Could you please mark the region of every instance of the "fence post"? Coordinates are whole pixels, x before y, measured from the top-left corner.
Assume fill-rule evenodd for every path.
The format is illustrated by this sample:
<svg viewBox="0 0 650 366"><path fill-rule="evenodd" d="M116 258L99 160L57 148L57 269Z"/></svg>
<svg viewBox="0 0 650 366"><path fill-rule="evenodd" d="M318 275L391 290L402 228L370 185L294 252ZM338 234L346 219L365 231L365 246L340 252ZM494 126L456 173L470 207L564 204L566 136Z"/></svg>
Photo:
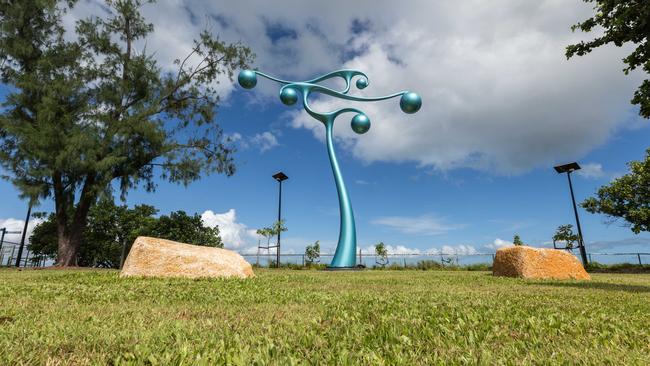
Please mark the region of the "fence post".
<svg viewBox="0 0 650 366"><path fill-rule="evenodd" d="M589 263L592 263L592 258L591 254L588 254L589 259Z"/></svg>
<svg viewBox="0 0 650 366"><path fill-rule="evenodd" d="M404 268L406 268L406 256L403 257Z"/></svg>
<svg viewBox="0 0 650 366"><path fill-rule="evenodd" d="M8 261L8 265L11 265L11 263L14 259L15 249L16 251L16 245L14 245L12 249L12 250L9 262Z"/></svg>
<svg viewBox="0 0 650 366"><path fill-rule="evenodd" d="M641 259L641 254L639 253L637 253L637 256L640 267L641 266L643 265Z"/></svg>
<svg viewBox="0 0 650 366"><path fill-rule="evenodd" d="M305 267L305 256L303 253L302 258L302 267Z"/></svg>

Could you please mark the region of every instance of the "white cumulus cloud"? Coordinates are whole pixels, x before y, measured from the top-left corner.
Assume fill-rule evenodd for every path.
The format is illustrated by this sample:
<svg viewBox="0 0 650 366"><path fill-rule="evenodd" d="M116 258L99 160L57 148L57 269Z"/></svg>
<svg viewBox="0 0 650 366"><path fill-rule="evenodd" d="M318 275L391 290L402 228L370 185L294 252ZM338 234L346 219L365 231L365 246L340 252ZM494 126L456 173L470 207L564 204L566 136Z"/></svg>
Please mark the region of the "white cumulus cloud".
<svg viewBox="0 0 650 366"><path fill-rule="evenodd" d="M363 162L413 162L419 166L441 170L466 167L504 174L521 173L536 167L579 158L604 143L621 127L635 125L637 110L628 103L644 75L640 72L623 75L621 60L630 51L629 47L606 47L567 61L564 55L566 45L591 38L592 34L572 33L569 27L593 14L592 6L579 1L551 0L525 1L515 0L411 1L408 6L396 1L356 2L337 0L305 3L295 2L216 1L166 1L144 6L145 16L157 29L146 44L165 71L173 69L173 60L189 52L193 40L205 27L229 42L240 41L250 46L257 55L254 67L283 78L302 80L340 68L357 68L369 74L370 84L364 91L351 91L363 95L383 95L402 90L416 91L423 97L423 107L417 114L407 115L400 112L397 100L372 103L337 103L328 98L318 98L313 104L314 109L326 111L342 105L360 107L369 117L373 125L367 134L358 137L349 127L350 114L341 116L334 131L340 148L346 149ZM278 103L278 84L261 79L255 90L246 94L249 101ZM75 20L91 14L103 14L103 1L89 0L79 3L66 17L69 29ZM294 106L290 126L311 130L318 139L323 135L323 126ZM226 104L235 86L223 78L218 87Z"/></svg>
<svg viewBox="0 0 650 366"><path fill-rule="evenodd" d="M21 238L21 234L23 230L25 221L20 219L10 218L5 219L0 219L0 229L6 228L7 232L19 232L16 234L6 234L4 237L4 242L11 244L16 244L20 243ZM28 225L26 237L26 243L28 243L33 230L37 225L44 220L36 218L31 218Z"/></svg>
<svg viewBox="0 0 650 366"><path fill-rule="evenodd" d="M496 250L503 247L514 246L513 242L505 240L498 238L497 238L491 243L485 244L483 247L489 250Z"/></svg>
<svg viewBox="0 0 650 366"><path fill-rule="evenodd" d="M267 151L279 145L278 139L273 133L269 131L264 131L266 132L256 134L252 136L243 136L242 134L235 132L237 133L227 134L226 139L231 142L238 144L239 148L246 149L254 148L258 150L262 153Z"/></svg>
<svg viewBox="0 0 650 366"><path fill-rule="evenodd" d="M278 141L276 137L273 133L267 131L265 132L256 134L250 139L250 143L254 146L260 150L260 152L264 152L273 148L279 145Z"/></svg>
<svg viewBox="0 0 650 366"><path fill-rule="evenodd" d="M236 209L231 209L224 213L215 213L210 210L206 210L201 216L203 222L206 226L213 227L218 226L219 232L225 247L235 249L246 247L256 246L257 242L260 237L256 234L256 230L249 228L244 224L237 221L236 213Z"/></svg>
<svg viewBox="0 0 650 366"><path fill-rule="evenodd" d="M585 178L591 179L602 178L605 174L602 165L598 163L588 163L582 165L580 170L576 171L576 175L577 174Z"/></svg>

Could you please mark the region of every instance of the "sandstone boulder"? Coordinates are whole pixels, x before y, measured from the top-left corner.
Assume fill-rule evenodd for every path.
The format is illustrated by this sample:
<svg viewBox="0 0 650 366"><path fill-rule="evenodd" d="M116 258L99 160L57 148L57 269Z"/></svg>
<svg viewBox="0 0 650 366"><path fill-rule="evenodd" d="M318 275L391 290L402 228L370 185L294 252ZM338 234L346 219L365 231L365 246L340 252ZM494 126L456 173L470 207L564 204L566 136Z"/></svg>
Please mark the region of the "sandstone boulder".
<svg viewBox="0 0 650 366"><path fill-rule="evenodd" d="M138 237L135 241L123 266L121 276L172 277L200 278L205 277L234 277L245 278L254 276L251 265L238 253L228 250L217 248L192 245L161 239L149 237Z"/></svg>
<svg viewBox="0 0 650 366"><path fill-rule="evenodd" d="M534 248L525 246L516 246L512 247L501 248L497 250L493 266L493 275L497 276L518 277L530 279L566 279L587 280L591 279L589 275L575 256L563 250Z"/></svg>

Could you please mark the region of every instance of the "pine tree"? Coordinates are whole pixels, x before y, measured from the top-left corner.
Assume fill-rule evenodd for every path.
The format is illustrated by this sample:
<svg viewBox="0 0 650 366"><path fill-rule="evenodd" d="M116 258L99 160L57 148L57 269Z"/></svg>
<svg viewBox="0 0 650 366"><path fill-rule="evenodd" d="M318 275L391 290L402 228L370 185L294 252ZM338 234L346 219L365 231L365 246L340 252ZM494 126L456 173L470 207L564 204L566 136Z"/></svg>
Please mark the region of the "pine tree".
<svg viewBox="0 0 650 366"><path fill-rule="evenodd" d="M9 90L0 112L0 165L6 173L3 177L13 183L25 196L34 199L54 197L58 248L58 266L75 265L89 210L101 195L110 195L115 181L123 198L131 188L141 184L149 191L154 191L156 174L172 182L187 184L207 173L233 174L235 170L231 149L214 117L219 98L214 86L223 76L232 79L234 70L245 67L253 58L251 50L240 44L227 44L204 30L194 43L190 53L175 61L176 72L166 72L157 65L152 53L145 49L138 50L135 44L144 44L154 28L140 14L141 0L107 0L108 16L77 21L74 40L64 38L63 15L76 1L22 0L0 2L0 77Z"/></svg>

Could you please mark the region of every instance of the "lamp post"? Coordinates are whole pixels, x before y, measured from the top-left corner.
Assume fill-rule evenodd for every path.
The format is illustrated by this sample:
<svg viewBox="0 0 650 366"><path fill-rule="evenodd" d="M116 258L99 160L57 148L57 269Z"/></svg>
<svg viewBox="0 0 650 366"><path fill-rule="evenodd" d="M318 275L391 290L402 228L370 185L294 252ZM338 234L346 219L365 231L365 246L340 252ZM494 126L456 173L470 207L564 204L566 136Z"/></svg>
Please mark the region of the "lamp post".
<svg viewBox="0 0 650 366"><path fill-rule="evenodd" d="M338 194L340 214L340 225L339 238L334 257L327 269L334 270L356 269L356 250L357 246L355 222L351 203L336 155L333 142L333 128L336 118L340 115L346 113L354 113L351 123L352 130L358 134L365 134L370 128L370 120L367 115L357 108L347 107L328 112L319 112L312 109L309 103L309 98L312 93L322 94L345 100L360 102L380 101L400 97L399 105L402 111L409 114L415 113L420 109L422 102L420 95L410 91L402 91L385 96L373 97L362 97L348 94L353 84L352 79L357 79L354 83L357 89L365 89L369 84L368 78L365 73L357 70L347 69L332 72L306 81L286 81L255 70L242 70L238 76L238 82L244 89L252 89L257 85L257 75L282 84L279 95L281 102L288 106L296 104L301 98L304 110L313 118L322 123L325 128L327 150ZM343 79L345 85L340 91L318 84L324 81L337 78Z"/></svg>
<svg viewBox="0 0 650 366"><path fill-rule="evenodd" d="M580 223L579 218L577 207L575 200L571 177L571 173L581 169L577 162L573 162L571 163L553 167L558 174L566 173L567 175L570 191L574 213L578 232L579 242L579 246L581 258L584 266L588 266L588 261L585 247Z"/></svg>
<svg viewBox="0 0 650 366"><path fill-rule="evenodd" d="M280 269L280 243L282 227L281 222L281 213L282 191L282 182L289 178L282 172L278 172L272 176L279 184L278 214L277 227L278 232L277 234L276 257L276 267Z"/></svg>
<svg viewBox="0 0 650 366"><path fill-rule="evenodd" d="M32 200L29 201L28 209L25 221L24 227L22 233L21 240L16 260L16 262L15 266L18 267L20 266L20 262L25 243L28 225L31 214L32 204Z"/></svg>

